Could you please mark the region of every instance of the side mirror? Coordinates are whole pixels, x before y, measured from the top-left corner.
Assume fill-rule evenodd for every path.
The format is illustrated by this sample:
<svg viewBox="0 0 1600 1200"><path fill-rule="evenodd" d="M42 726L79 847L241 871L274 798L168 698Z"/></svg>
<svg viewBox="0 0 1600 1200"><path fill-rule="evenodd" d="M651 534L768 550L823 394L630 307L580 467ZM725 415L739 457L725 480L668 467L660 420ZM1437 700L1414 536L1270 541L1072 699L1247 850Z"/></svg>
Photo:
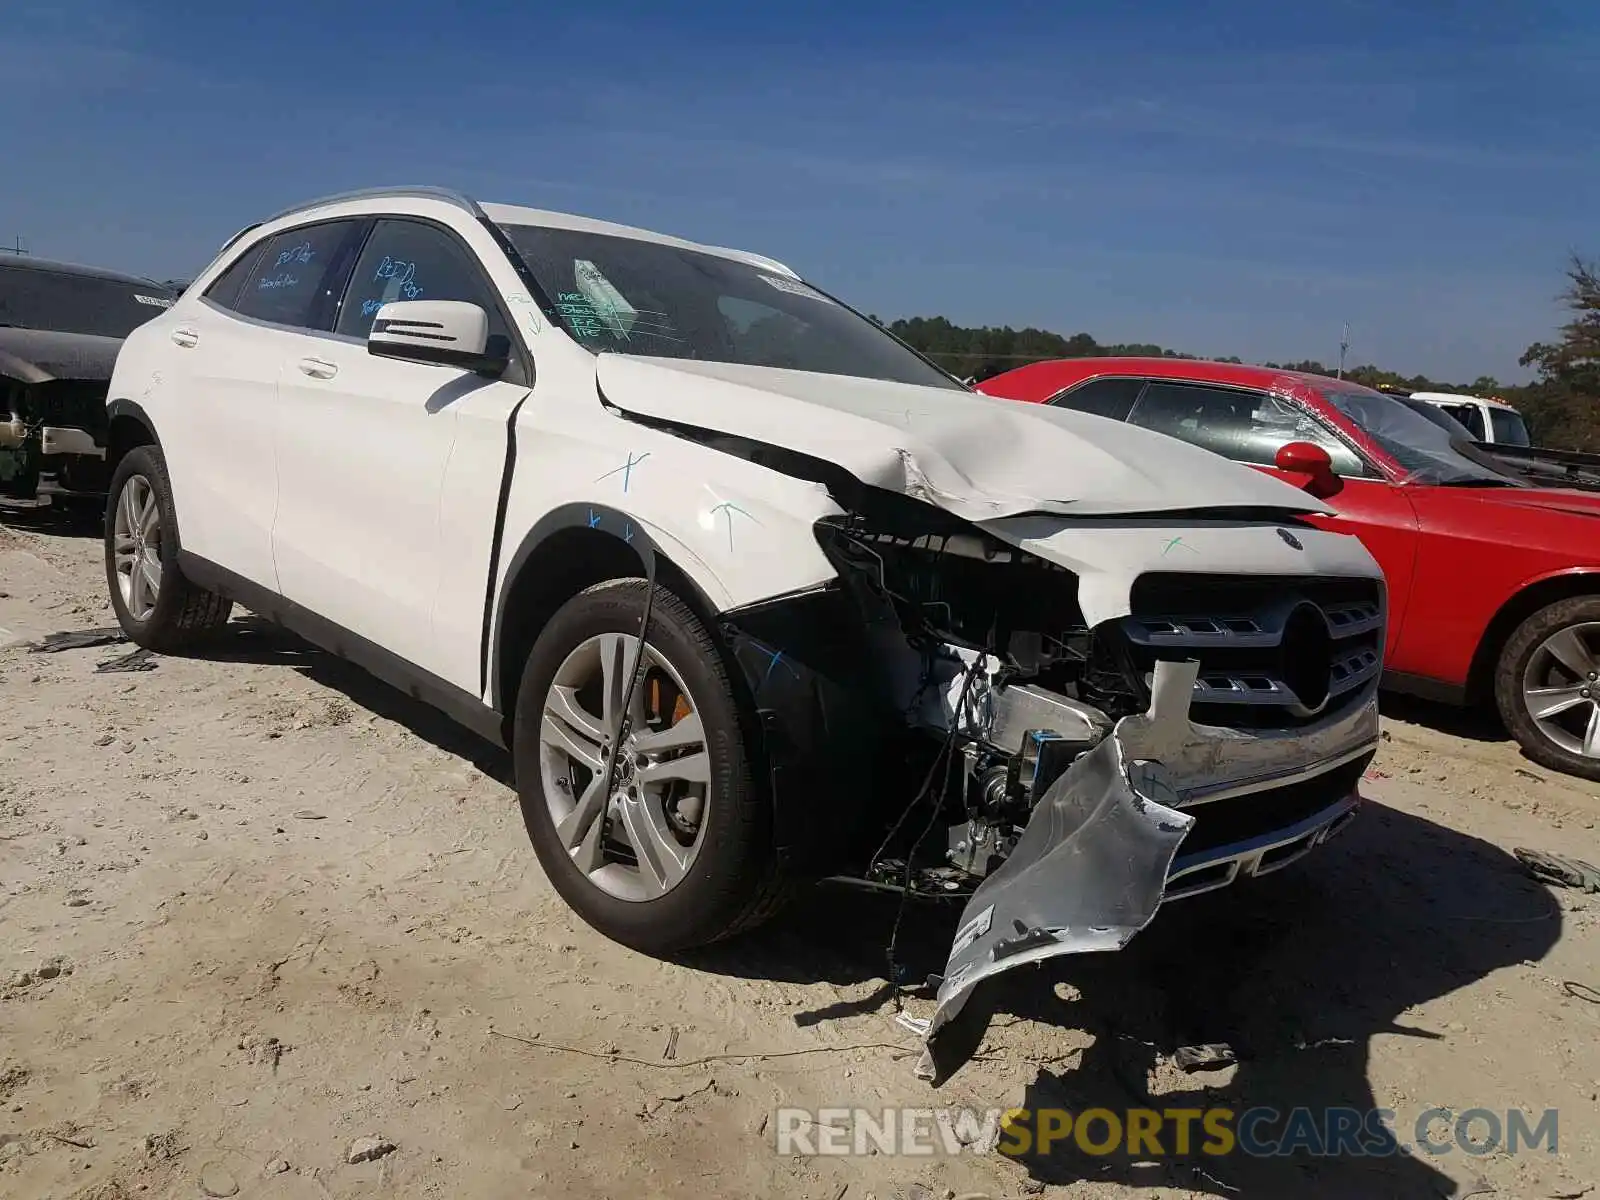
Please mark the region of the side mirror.
<svg viewBox="0 0 1600 1200"><path fill-rule="evenodd" d="M1311 442L1296 441L1283 444L1275 454L1275 466L1286 473L1307 476L1301 487L1318 499L1334 496L1342 490L1343 480L1333 471L1331 458L1325 449Z"/></svg>
<svg viewBox="0 0 1600 1200"><path fill-rule="evenodd" d="M419 363L451 367L493 377L501 375L509 364L510 349L506 338L488 336L488 314L478 305L461 301L419 301L393 301L379 307L367 343L369 354Z"/></svg>

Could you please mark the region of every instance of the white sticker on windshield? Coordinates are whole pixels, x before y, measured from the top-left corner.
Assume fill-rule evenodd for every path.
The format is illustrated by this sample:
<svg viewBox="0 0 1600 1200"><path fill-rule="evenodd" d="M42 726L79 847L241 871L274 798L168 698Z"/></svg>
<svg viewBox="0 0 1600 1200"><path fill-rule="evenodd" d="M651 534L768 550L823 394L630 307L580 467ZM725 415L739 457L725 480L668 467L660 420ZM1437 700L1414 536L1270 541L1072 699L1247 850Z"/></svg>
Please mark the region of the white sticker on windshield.
<svg viewBox="0 0 1600 1200"><path fill-rule="evenodd" d="M627 339L638 317L637 311L622 295L593 262L586 260L574 260L574 283L598 317L608 325L619 338Z"/></svg>
<svg viewBox="0 0 1600 1200"><path fill-rule="evenodd" d="M775 289L788 293L830 303L831 300L806 284L797 280L763 274L759 277Z"/></svg>
<svg viewBox="0 0 1600 1200"><path fill-rule="evenodd" d="M134 298L137 302L145 305L163 308L169 308L173 305L173 300L166 298L149 296L141 294L135 293Z"/></svg>

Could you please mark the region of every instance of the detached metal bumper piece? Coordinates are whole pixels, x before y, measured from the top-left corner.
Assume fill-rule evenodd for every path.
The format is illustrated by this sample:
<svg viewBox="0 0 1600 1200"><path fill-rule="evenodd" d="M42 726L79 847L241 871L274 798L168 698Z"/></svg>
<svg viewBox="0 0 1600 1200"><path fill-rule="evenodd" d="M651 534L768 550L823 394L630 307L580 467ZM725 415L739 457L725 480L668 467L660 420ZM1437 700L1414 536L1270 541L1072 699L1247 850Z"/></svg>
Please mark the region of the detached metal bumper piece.
<svg viewBox="0 0 1600 1200"><path fill-rule="evenodd" d="M1042 796L1009 858L978 887L967 904L947 962L918 1075L931 1080L956 1063L940 1063L939 1038L980 983L1014 967L1062 955L1120 949L1153 919L1162 901L1171 864L1196 818L1177 809L1178 795L1160 758L1161 749L1180 746L1192 730L1186 717L1199 664L1163 662L1156 665L1149 711L1121 719L1098 746L1080 756Z"/></svg>

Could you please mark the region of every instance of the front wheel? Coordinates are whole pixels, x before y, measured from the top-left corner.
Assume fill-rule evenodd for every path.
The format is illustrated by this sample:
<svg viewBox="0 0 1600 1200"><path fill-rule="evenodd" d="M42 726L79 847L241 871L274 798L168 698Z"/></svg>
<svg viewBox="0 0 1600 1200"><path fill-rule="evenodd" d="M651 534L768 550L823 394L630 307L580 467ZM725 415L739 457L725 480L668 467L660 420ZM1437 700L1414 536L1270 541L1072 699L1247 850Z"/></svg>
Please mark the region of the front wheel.
<svg viewBox="0 0 1600 1200"><path fill-rule="evenodd" d="M179 567L177 519L163 456L156 446L140 446L128 452L119 463L109 486L104 532L105 564L112 606L122 630L139 646L170 653L189 649L225 625L233 608L231 602L189 581Z"/></svg>
<svg viewBox="0 0 1600 1200"><path fill-rule="evenodd" d="M1559 601L1534 613L1517 628L1503 648L1494 677L1497 706L1507 727L1531 759L1551 769L1591 780L1600 780L1600 597L1588 596Z"/></svg>
<svg viewBox="0 0 1600 1200"><path fill-rule="evenodd" d="M568 600L542 631L525 665L514 715L514 755L518 795L529 836L551 883L581 918L608 937L647 953L663 955L706 944L750 928L773 912L783 890L767 792L755 779L737 697L711 634L685 603L667 589L656 586L644 651L629 695L628 670L637 658L648 583L630 578L597 585ZM620 732L611 780L605 778L605 760Z"/></svg>

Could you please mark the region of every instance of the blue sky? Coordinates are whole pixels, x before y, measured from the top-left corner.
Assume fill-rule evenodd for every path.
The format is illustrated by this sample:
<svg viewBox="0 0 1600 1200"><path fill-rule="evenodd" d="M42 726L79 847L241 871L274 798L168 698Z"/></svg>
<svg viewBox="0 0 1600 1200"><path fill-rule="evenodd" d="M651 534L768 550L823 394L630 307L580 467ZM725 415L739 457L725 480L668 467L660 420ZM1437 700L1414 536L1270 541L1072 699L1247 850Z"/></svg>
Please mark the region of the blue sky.
<svg viewBox="0 0 1600 1200"><path fill-rule="evenodd" d="M0 193L0 242L21 234L34 253L164 276L196 272L235 229L296 200L360 185L427 182L458 186L480 197L576 211L771 254L880 317L943 314L961 323L1029 325L1251 359L1336 359L1341 322L1351 322L1352 359L1466 382L1483 372L1512 381L1521 349L1554 331L1567 251L1599 254L1600 8L1588 0L1332 0L1312 5L1233 0L1126 3L727 3L556 5L481 0L191 5L169 0L0 0L0 103L8 115Z"/></svg>

